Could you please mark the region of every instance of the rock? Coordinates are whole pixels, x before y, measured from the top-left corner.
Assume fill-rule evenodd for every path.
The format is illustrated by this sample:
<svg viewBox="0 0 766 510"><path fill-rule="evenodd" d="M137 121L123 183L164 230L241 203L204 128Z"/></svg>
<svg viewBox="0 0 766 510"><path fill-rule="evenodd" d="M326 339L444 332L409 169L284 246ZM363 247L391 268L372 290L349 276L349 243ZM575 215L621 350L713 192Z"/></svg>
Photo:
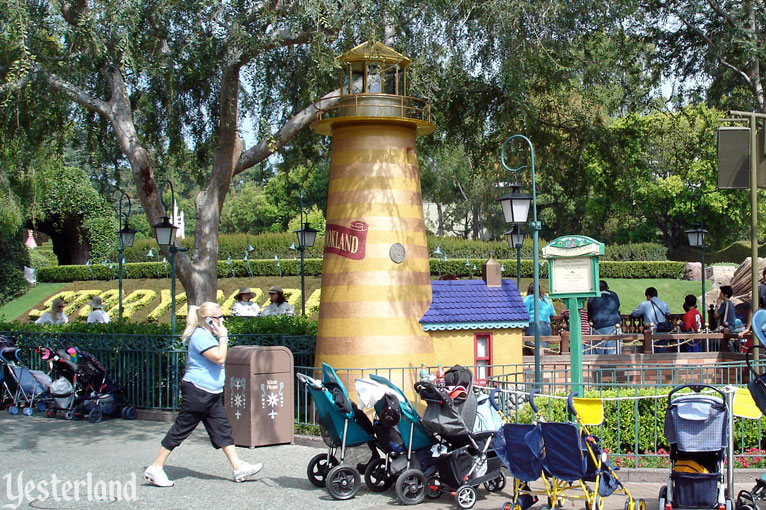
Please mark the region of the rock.
<svg viewBox="0 0 766 510"><path fill-rule="evenodd" d="M683 279L691 281L701 281L701 262L687 262L684 270L684 274Z"/></svg>
<svg viewBox="0 0 766 510"><path fill-rule="evenodd" d="M735 273L735 268L732 266L711 266L706 268L707 279L713 282L712 283L711 288L717 288L723 285L730 285Z"/></svg>
<svg viewBox="0 0 766 510"><path fill-rule="evenodd" d="M749 256L734 272L730 284L733 288L733 295L742 301L751 301L752 280L751 265L751 259ZM762 274L764 267L766 267L766 259L762 258L758 258L758 272L757 272L759 279Z"/></svg>

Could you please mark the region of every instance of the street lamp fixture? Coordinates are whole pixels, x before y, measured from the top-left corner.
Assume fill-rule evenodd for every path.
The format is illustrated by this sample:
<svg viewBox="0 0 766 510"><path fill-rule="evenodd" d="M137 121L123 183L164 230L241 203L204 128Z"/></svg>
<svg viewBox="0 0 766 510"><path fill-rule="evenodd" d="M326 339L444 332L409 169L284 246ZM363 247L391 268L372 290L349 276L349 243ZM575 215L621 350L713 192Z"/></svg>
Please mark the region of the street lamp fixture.
<svg viewBox="0 0 766 510"><path fill-rule="evenodd" d="M310 226L309 222L304 220L304 207L303 203L304 191L300 192L300 220L302 227L298 230L294 230L297 236L298 242L297 250L300 250L301 260L300 270L301 280L301 306L302 314L305 318L305 249L313 247L315 242L318 231ZM308 215L306 212L305 219L308 220Z"/></svg>
<svg viewBox="0 0 766 510"><path fill-rule="evenodd" d="M700 223L694 225L691 229L686 230L685 233L687 234L690 246L701 249L701 278L702 292L701 297L702 311L701 309L703 328L707 326L706 317L706 299L705 282L706 278L705 271L705 236L707 232Z"/></svg>
<svg viewBox="0 0 766 510"><path fill-rule="evenodd" d="M174 189L171 181L167 179L162 184L160 188L160 199L165 211L165 215L160 223L152 226L155 232L158 244L162 247L166 247L170 251L171 257L171 334L174 338L176 329L176 294L175 290L176 270L176 253L189 251L184 247L177 247L175 244L175 238L178 227L171 223L168 213L168 204L164 202L163 193L166 185L170 186L171 198L170 204L175 204L175 200Z"/></svg>
<svg viewBox="0 0 766 510"><path fill-rule="evenodd" d="M517 260L517 288L521 291L521 251L526 234L524 231L523 232L517 223L513 228L504 234L506 237L510 248L516 250Z"/></svg>
<svg viewBox="0 0 766 510"><path fill-rule="evenodd" d="M501 204L506 222L518 225L528 222L533 237L533 260L534 346L535 382L539 386L542 382L542 377L540 365L540 349L539 314L540 305L539 294L539 275L538 234L541 226L537 219L537 212L534 150L533 145L529 139L523 135L517 134L506 139L502 146L500 159L504 168L514 174L528 167L525 165L514 168L507 166L505 159L505 150L509 143L517 138L527 143L530 151L531 189L531 196L520 192L520 186L516 184L511 184L511 192L497 199ZM532 220L528 221L530 206L532 210Z"/></svg>
<svg viewBox="0 0 766 510"><path fill-rule="evenodd" d="M118 319L121 320L123 312L122 295L123 252L125 247L129 248L132 247L134 242L136 231L129 226L129 218L131 211L131 202L129 197L124 191L120 190L120 194L118 214L118 224L122 223L124 217L124 227L118 231L119 240L118 253L118 304ZM127 210L123 215L123 199L127 200Z"/></svg>

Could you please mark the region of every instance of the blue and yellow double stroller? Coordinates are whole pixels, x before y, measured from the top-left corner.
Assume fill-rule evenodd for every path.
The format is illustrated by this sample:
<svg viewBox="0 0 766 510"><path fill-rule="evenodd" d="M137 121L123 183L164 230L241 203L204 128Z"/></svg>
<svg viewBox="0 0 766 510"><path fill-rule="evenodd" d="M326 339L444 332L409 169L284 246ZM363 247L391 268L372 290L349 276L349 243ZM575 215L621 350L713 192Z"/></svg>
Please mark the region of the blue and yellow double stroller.
<svg viewBox="0 0 766 510"><path fill-rule="evenodd" d="M576 399L578 393L570 393L567 402L569 411L576 422L546 422L541 420L539 410L535 404L533 391L528 398L538 421L530 425L506 424L498 435L496 451L514 477L514 500L506 507L516 510L526 508L522 496L547 495L549 508L561 507L564 500L584 500L586 510L603 510L606 497L618 491L626 496L625 510L646 510L646 505L643 499L636 500L618 478L601 447L599 438L588 431L588 425L600 425L603 420L603 409L600 399ZM530 491L527 484L542 478L545 491Z"/></svg>
<svg viewBox="0 0 766 510"><path fill-rule="evenodd" d="M322 429L322 436L328 447L327 454L319 454L312 458L307 467L307 476L310 482L318 487L326 487L333 498L342 500L352 498L358 491L361 485L361 476L356 467L343 464L348 448L368 444L373 453L371 460L378 457L372 424L365 414L350 400L347 390L332 367L322 363L322 381L297 373L298 379L305 384L311 394ZM335 456L340 447L340 460Z"/></svg>

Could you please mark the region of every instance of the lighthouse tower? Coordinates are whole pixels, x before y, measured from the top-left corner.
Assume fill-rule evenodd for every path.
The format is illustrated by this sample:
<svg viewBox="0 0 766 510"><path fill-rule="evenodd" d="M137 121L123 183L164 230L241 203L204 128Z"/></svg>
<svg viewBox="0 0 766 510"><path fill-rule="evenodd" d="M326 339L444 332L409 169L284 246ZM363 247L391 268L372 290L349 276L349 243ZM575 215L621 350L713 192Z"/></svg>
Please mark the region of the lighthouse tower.
<svg viewBox="0 0 766 510"><path fill-rule="evenodd" d="M431 304L431 284L416 143L416 137L433 133L430 104L423 100L407 96L407 68L411 60L379 42L369 42L356 47L339 57L341 96L319 101L317 119L311 128L317 133L332 136L331 159L316 357L317 364L324 362L339 368L404 367L433 362L433 343L418 322Z"/></svg>

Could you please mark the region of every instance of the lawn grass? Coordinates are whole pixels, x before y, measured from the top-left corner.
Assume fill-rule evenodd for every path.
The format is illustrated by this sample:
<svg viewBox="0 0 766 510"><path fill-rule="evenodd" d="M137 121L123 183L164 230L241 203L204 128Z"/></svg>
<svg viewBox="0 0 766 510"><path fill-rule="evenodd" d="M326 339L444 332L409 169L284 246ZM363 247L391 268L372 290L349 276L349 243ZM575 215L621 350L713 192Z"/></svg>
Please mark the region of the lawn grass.
<svg viewBox="0 0 766 510"><path fill-rule="evenodd" d="M55 282L57 283L39 283L22 296L0 307L0 321L11 321L22 315L26 314L29 309L34 307L54 293L67 286L67 283Z"/></svg>
<svg viewBox="0 0 766 510"><path fill-rule="evenodd" d="M645 299L644 293L647 287L655 287L658 292L658 298L665 302L669 305L671 313L676 314L684 313L682 306L686 295L692 294L698 297L698 307L701 293L701 281L695 281L664 279L605 279L611 291L616 292L619 297L621 305L620 313L627 315ZM559 314L567 307L563 301L554 300L554 306ZM522 278L522 295L526 295L526 290L532 279ZM548 280L540 280L544 289L548 289ZM710 290L711 286L708 281L706 285L706 291Z"/></svg>

